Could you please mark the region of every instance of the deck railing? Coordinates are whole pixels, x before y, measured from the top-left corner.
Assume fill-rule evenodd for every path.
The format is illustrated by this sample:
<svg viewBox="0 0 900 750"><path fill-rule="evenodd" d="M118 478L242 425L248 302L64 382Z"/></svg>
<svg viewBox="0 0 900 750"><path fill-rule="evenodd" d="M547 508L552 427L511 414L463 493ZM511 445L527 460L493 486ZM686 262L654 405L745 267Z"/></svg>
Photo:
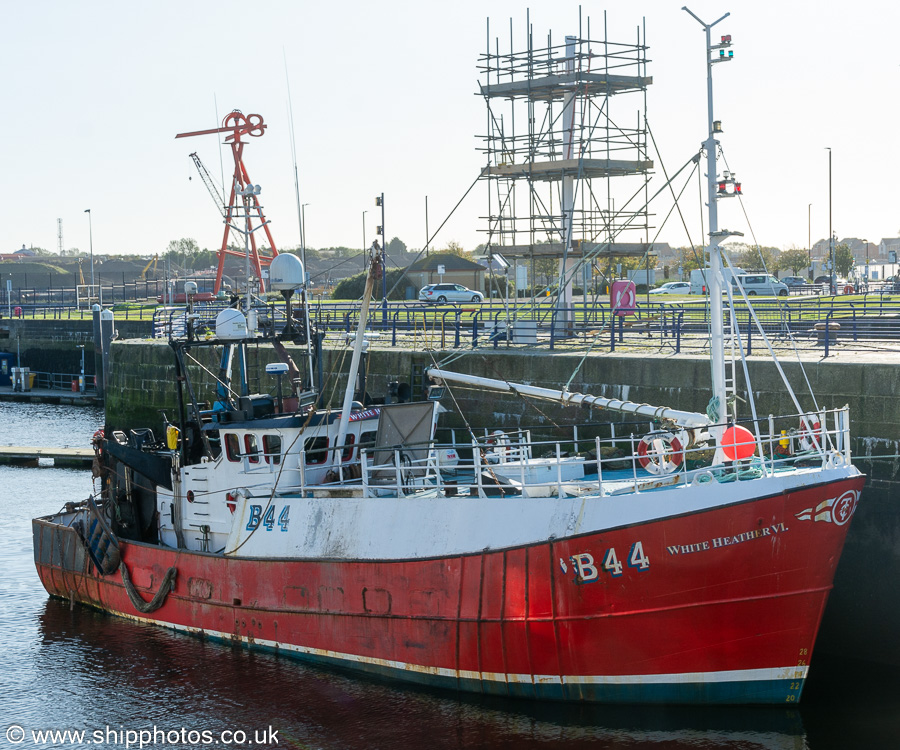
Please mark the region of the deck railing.
<svg viewBox="0 0 900 750"><path fill-rule="evenodd" d="M850 463L849 415L847 407L782 417L773 416L689 432L649 424L645 432L630 431L617 433L612 425L604 426L605 435L573 434L566 439L536 440L530 430L496 431L461 442L377 449L379 455L390 456L376 465L372 460L375 449L354 447L353 458L334 467L333 481L314 484L307 481L311 466L307 460L315 451L296 450L284 456L282 467L274 462L256 466L260 473L286 471L285 482L278 483L277 492L282 495L352 493L370 497L402 495L428 497L604 497L653 491L663 488L761 479L788 472L836 468ZM709 433L736 428L740 429L719 439L719 449Z"/></svg>

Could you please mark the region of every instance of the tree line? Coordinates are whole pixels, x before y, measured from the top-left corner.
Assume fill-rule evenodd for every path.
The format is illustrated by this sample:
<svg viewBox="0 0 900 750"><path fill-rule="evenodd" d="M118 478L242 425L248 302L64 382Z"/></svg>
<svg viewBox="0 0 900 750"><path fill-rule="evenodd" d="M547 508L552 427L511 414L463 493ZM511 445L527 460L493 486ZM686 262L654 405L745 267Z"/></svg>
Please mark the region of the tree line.
<svg viewBox="0 0 900 750"><path fill-rule="evenodd" d="M795 276L810 265L808 250L793 246L785 250L766 246L752 246L742 243L729 243L728 248L734 263L742 268L772 272L790 271ZM170 242L159 258L184 271L201 271L217 264L218 249L201 248L194 238L182 238ZM661 268L665 279L677 274L679 266L684 274L702 266L703 248L680 247L674 249L675 260L661 264L654 261L652 267ZM365 250L343 246L319 248L306 247L307 261L312 267L343 259L352 259L364 254ZM619 264L624 271L646 267L646 259L636 258L608 259L594 265L594 274L616 277ZM539 258L527 263L533 270L535 279L551 285L558 274L558 261L553 258ZM849 276L856 262L848 243L841 243L835 246L835 269L840 276ZM430 252L455 254L463 258L486 251L486 245L480 244L470 254L457 242L452 240L441 247L437 246L430 248ZM388 256L404 262L408 254L420 254L420 249L409 250L401 238L395 237L387 244ZM40 247L30 247L37 259L44 260L57 254ZM76 247L63 251L63 257L77 257L87 255ZM281 248L282 252L300 253L300 246ZM136 256L108 254L109 258L132 259ZM242 247L229 243L229 249L242 253ZM260 249L264 252L269 249L264 246Z"/></svg>

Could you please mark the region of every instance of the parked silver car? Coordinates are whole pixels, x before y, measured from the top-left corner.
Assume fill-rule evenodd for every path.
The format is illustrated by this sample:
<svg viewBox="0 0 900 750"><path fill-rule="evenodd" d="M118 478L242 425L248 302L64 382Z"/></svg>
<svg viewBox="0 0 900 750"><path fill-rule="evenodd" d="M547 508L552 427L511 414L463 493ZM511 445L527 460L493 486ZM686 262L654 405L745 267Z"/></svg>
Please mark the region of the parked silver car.
<svg viewBox="0 0 900 750"><path fill-rule="evenodd" d="M681 281L673 281L665 283L659 287L650 290L649 294L681 294L686 295L690 294L690 283Z"/></svg>
<svg viewBox="0 0 900 750"><path fill-rule="evenodd" d="M468 302L479 303L483 301L483 294L479 292L458 284L450 283L441 283L424 286L419 293L419 300L430 303L439 304Z"/></svg>

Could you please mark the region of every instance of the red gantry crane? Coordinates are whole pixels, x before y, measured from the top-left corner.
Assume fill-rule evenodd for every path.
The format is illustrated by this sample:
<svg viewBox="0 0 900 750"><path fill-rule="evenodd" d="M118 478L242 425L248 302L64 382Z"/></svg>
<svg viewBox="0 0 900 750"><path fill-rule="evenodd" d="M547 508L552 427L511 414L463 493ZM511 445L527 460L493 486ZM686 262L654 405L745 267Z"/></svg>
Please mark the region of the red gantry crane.
<svg viewBox="0 0 900 750"><path fill-rule="evenodd" d="M220 128L176 134L176 138L221 133L228 133L225 140L231 147L234 160L234 170L229 201L224 208L225 225L222 242L218 255L218 265L214 290L217 295L221 286L226 256L246 257L244 252L228 248L228 237L237 208L236 199L239 192L244 190L252 183L242 158L245 142L241 136L259 137L263 135L266 128L262 116L257 114L244 115L237 109L225 116ZM263 268L267 267L278 253L257 195L252 194L241 200L249 200L250 226L249 244L250 248L250 265L259 280L261 293L265 291L265 281L263 277ZM252 224L254 220L265 232L271 249L268 253L261 252L256 242Z"/></svg>

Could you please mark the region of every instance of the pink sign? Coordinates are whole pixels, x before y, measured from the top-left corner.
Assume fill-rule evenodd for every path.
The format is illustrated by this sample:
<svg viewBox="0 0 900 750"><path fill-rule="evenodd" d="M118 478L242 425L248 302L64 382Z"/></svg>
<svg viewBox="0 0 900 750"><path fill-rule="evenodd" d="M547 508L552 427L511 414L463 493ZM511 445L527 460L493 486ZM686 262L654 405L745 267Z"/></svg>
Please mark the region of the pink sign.
<svg viewBox="0 0 900 750"><path fill-rule="evenodd" d="M636 291L635 282L628 280L617 280L612 282L610 290L610 305L612 313L621 316L632 315L636 313Z"/></svg>

